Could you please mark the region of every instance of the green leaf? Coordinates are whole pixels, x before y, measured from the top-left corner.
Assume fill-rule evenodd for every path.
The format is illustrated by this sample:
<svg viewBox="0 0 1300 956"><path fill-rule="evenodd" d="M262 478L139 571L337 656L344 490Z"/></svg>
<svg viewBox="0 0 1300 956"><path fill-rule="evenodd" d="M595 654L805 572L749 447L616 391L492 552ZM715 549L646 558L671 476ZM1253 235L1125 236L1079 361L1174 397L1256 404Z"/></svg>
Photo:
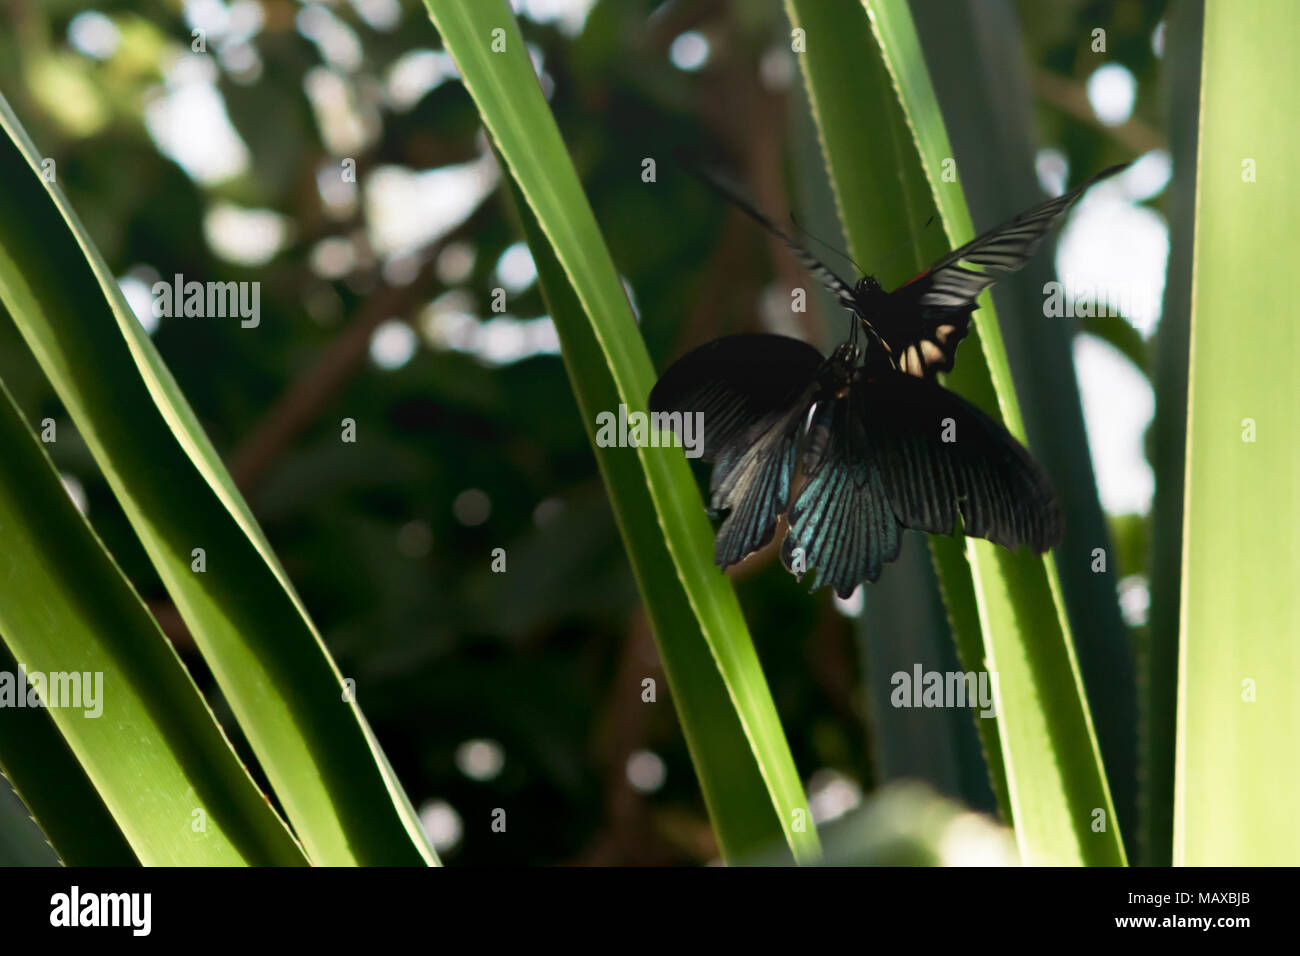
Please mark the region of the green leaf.
<svg viewBox="0 0 1300 956"><path fill-rule="evenodd" d="M70 866L139 866L138 861L92 783L57 728L47 709L7 706L0 713L0 768L9 784L0 783L0 791L13 787L13 799L29 819L22 822L35 829L46 853ZM20 667L4 641L0 638L0 674L17 674ZM18 865L44 865L33 859ZM11 825L0 822L0 831L9 830ZM0 793L0 801L8 803L7 795ZM4 833L5 840L14 835L12 831Z"/></svg>
<svg viewBox="0 0 1300 956"><path fill-rule="evenodd" d="M960 798L969 808L996 812L999 808L983 748L983 738L997 744L995 720L978 716L981 707L972 699L963 707L925 708L897 707L892 704L899 687L894 674L912 675L918 666L922 672L982 671L978 628L975 629L975 655L959 654L950 630L943 594L938 584L934 553L921 534L905 536L902 551L875 587L867 587L858 624L860 654L865 663L872 736L872 753L877 782L924 781L945 795ZM947 540L960 567L955 570L956 579L970 580L959 545ZM972 620L978 621L972 594L969 605Z"/></svg>
<svg viewBox="0 0 1300 956"><path fill-rule="evenodd" d="M686 461L678 448L637 448L598 455L650 614L656 621L656 638L724 857L733 861L764 849L764 843L784 842L798 862L816 860L820 851L799 778L732 587L712 563L712 533ZM655 376L621 282L535 76L518 27L506 3L481 0L425 0L437 28L564 276L555 275L545 286L567 349L577 350L565 358L592 438L595 413L627 405L629 413L644 411ZM648 532L630 512L646 506L647 495L666 551L646 540ZM681 620L681 599L688 601L695 621L680 631L668 623ZM754 820L758 780L762 781L763 818ZM574 319L579 307L586 317L587 331ZM727 780L728 768L739 768L738 780ZM620 457L637 462L636 471L626 468ZM659 579L672 571L678 585Z"/></svg>
<svg viewBox="0 0 1300 956"><path fill-rule="evenodd" d="M1149 365L1148 348L1140 333L1129 321L1121 317L1086 317L1078 320L1080 332L1094 336L1109 344L1131 362L1138 371L1146 373Z"/></svg>
<svg viewBox="0 0 1300 956"><path fill-rule="evenodd" d="M1093 471L1073 355L1076 327L1070 319L1045 317L1043 290L1054 277L1054 231L1023 270L993 286L993 298L1030 446L1055 485L1062 511L1063 537L1054 554L1072 640L1122 834L1129 840L1136 838L1137 798L1137 687L1132 641L1118 608L1117 570ZM956 162L955 171L975 221L987 227L1005 221L1045 199L1035 176L1031 92L1026 69L1018 68L1026 43L1010 0L911 0L911 10ZM1111 341L1143 369L1144 344L1136 330L1122 317L1078 321L1079 327ZM1091 554L1100 547L1111 557L1104 569L1096 568ZM1092 169L1130 158L1126 155L1109 155Z"/></svg>
<svg viewBox="0 0 1300 956"><path fill-rule="evenodd" d="M57 186L42 179L40 157L5 101L0 100L0 177L7 185L0 193L0 297L88 445L208 663L312 862L324 864L378 863L420 864L434 860L411 808L282 568L177 386L127 304L115 280ZM193 571L194 549L204 549L206 571Z"/></svg>
<svg viewBox="0 0 1300 956"><path fill-rule="evenodd" d="M672 563L639 462L623 449L600 447L593 442L593 449L655 635L687 636L691 639L660 640L660 655L719 843L728 859L742 858L746 847L786 846L772 813L772 801L745 735L744 728ZM618 394L591 328L562 270L513 181L508 181L537 269L545 301L559 333L563 359L585 422L594 422L599 411L618 405Z"/></svg>
<svg viewBox="0 0 1300 956"><path fill-rule="evenodd" d="M1164 86L1173 172L1166 199L1170 246L1161 316L1151 348L1155 412L1149 432L1149 455L1155 474L1155 492L1150 518L1150 604L1145 639L1139 655L1142 709L1139 730L1141 769L1139 862L1148 866L1168 866L1172 863L1177 725L1179 617L1183 521L1193 241L1204 5L1198 0L1190 0L1174 7L1167 21Z"/></svg>
<svg viewBox="0 0 1300 956"><path fill-rule="evenodd" d="M856 4L786 5L793 25L836 40L821 44L817 57L799 56L822 150L816 157L817 171L803 176L804 192L818 198L822 191L807 181L835 162L828 204L841 211L835 226L816 214L824 203L810 205L816 233L829 235L831 229L854 229L849 244L858 262L882 263L900 282L923 267L925 256L944 252L942 236L923 228L934 204L923 182L902 183L898 174L901 158L915 151L892 86ZM905 546L897 561L889 566L877 587L865 586L863 611L855 627L866 671L869 699L884 703L892 692L891 676L900 663L951 658L939 645L953 640L964 670L983 671L981 637L968 569L958 543L930 538L930 555ZM973 806L987 807L989 793L1005 792L994 720L972 720L970 713L885 710L882 705L871 721L876 769L882 781L906 778L926 780L941 791L961 795ZM828 346L838 342L846 329L846 315L833 296L822 295ZM952 747L916 747L916 735L935 736L937 722L943 722L945 736L956 738ZM874 104L879 126L868 132L856 120L862 103ZM843 208L869 204L871 216L844 217ZM978 743L972 748L964 723L978 731ZM999 797L997 806L1009 821L1009 804ZM911 241L901 252L896 245L902 235ZM838 20L850 32L840 35ZM931 613L942 603L947 612ZM946 562L948 571L936 574Z"/></svg>
<svg viewBox="0 0 1300 956"><path fill-rule="evenodd" d="M1028 553L1013 554L983 541L968 540L967 551L986 663L997 675L998 742L1007 777L1006 798L1022 858L1028 863L1119 863L1124 859L1072 648L1053 563ZM973 234L961 187L941 181L942 161L952 155L906 4L868 4L867 9L852 0L787 0L793 23L805 31L806 51L799 56L814 104L851 251L859 261L886 263L887 239L873 234L872 223L892 203L893 217L910 223L917 266L942 253L942 237L930 238L922 230L933 203L954 245ZM983 352L967 342L949 384L1003 420L1023 440L1024 432L994 311L986 295L977 318ZM898 122L875 78L882 55L912 139L898 135ZM958 635L958 647L969 647L972 622L953 618ZM1104 810L1105 832L1093 833L1094 809ZM964 594L964 581L942 581L948 594ZM957 574L952 561L939 563L941 577ZM959 601L949 609L968 615L969 606ZM899 276L883 273L880 278L895 285Z"/></svg>
<svg viewBox="0 0 1300 956"><path fill-rule="evenodd" d="M147 865L305 864L303 852L249 777L170 644L72 502L53 467L4 388L0 384L0 445L6 452L0 471L0 632L26 675L44 674L41 699L50 705L48 711L19 710L11 698L0 711L5 769L66 863L123 864L121 837ZM43 719L48 714L99 794L90 793ZM15 668L7 671L11 692L33 702ZM38 759L31 748L42 744L53 749ZM69 806L72 796L85 801L82 806Z"/></svg>
<svg viewBox="0 0 1300 956"><path fill-rule="evenodd" d="M864 805L823 827L828 848L825 864L833 866L1013 866L1019 863L1013 834L1005 827L984 816L970 813L966 807L947 799L915 781L903 781L886 786L871 795Z"/></svg>
<svg viewBox="0 0 1300 956"><path fill-rule="evenodd" d="M1300 699L1292 685L1300 669L1300 604L1295 598L1300 562L1295 536L1300 524L1300 398L1293 379L1300 362L1300 337L1294 329L1294 293L1289 284L1300 199L1293 179L1299 137L1293 123L1279 120L1295 113L1300 70L1293 48L1300 12L1289 0L1259 0L1250 4L1207 4L1205 13L1192 295L1174 842L1175 865L1279 865L1295 863L1300 834L1293 798L1300 789L1300 764L1290 756L1300 735Z"/></svg>
<svg viewBox="0 0 1300 956"><path fill-rule="evenodd" d="M0 867L55 867L61 865L60 860L44 833L32 817L32 813L19 797L7 779L0 778ZM117 839L125 855L119 855L120 865L134 866L134 856L119 835ZM51 725L47 728L61 744L61 739ZM69 754L67 760L75 766L75 759ZM85 788L93 794L87 783Z"/></svg>

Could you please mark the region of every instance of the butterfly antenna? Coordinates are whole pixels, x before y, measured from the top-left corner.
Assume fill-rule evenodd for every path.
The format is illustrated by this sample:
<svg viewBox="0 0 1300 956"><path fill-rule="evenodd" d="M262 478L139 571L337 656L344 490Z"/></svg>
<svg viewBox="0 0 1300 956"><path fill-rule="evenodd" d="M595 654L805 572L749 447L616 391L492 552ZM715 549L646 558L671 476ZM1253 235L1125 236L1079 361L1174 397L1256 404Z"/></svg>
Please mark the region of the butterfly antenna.
<svg viewBox="0 0 1300 956"><path fill-rule="evenodd" d="M866 275L867 271L850 256L809 231L799 222L792 212L789 218L799 232L816 242L825 249L835 254L851 264L857 269L861 275ZM908 240L903 240L887 255L884 261L886 266L891 265L904 250L908 244ZM932 214L920 230L921 235L935 223L936 217Z"/></svg>
<svg viewBox="0 0 1300 956"><path fill-rule="evenodd" d="M789 218L797 230L820 245L826 250L835 254L854 266L862 276L867 272L850 256L824 240L813 234L800 223L792 212Z"/></svg>
<svg viewBox="0 0 1300 956"><path fill-rule="evenodd" d="M884 269L886 269L898 260L899 255L906 251L912 240L904 239L895 245L895 247L883 258ZM918 232L917 237L924 235L927 230L935 223L936 217L932 214Z"/></svg>

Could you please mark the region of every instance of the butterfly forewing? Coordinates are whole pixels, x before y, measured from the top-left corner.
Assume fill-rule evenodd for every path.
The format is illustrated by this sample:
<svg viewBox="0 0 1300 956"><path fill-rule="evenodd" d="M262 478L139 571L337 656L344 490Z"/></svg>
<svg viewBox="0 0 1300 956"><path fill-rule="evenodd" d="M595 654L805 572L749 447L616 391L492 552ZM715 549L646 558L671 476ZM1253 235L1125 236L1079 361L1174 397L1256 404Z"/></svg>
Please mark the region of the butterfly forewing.
<svg viewBox="0 0 1300 956"><path fill-rule="evenodd" d="M727 516L716 539L715 560L725 568L772 541L779 516L787 508L799 434L811 399L814 382L824 357L814 348L801 341L777 335L749 334L727 337L697 348L669 367L651 392L649 403L651 411L702 415L704 459L715 463L711 484L713 512Z"/></svg>
<svg viewBox="0 0 1300 956"><path fill-rule="evenodd" d="M880 466L886 494L899 521L907 528L933 533L952 534L960 513L966 535L984 538L1013 550L1026 543L1037 552L1046 551L1060 540L1059 510L1050 483L1040 467L1005 428L962 398L936 384L894 372L860 382L857 388L867 439Z"/></svg>
<svg viewBox="0 0 1300 956"><path fill-rule="evenodd" d="M930 275L961 261L996 269L1004 273L1019 270L1037 250L1046 234L1056 222L1081 195L1093 185L1127 168L1128 164L1120 164L1108 168L1093 176L1076 187L1015 217L948 254L930 269Z"/></svg>
<svg viewBox="0 0 1300 956"><path fill-rule="evenodd" d="M1122 164L1108 168L1068 192L1023 213L946 255L929 269L887 296L878 313L863 317L880 337L901 372L924 378L952 369L957 345L966 337L978 295L1006 274L1019 270L1038 249L1047 233L1075 201L1091 186L1127 167ZM967 266L977 266L991 271L977 271Z"/></svg>

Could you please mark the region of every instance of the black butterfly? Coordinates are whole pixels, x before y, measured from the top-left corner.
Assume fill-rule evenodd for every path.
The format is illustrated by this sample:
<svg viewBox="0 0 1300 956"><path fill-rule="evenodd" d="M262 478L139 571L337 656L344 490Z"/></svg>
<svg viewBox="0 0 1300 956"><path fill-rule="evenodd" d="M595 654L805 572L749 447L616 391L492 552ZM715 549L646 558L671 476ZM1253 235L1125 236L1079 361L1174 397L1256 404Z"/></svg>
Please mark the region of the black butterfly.
<svg viewBox="0 0 1300 956"><path fill-rule="evenodd" d="M703 420L703 459L713 462L710 513L724 519L716 537L715 560L724 569L770 543L783 513L790 524L781 559L797 575L816 566L818 587L828 583L845 598L864 580L876 581L883 565L898 556L903 528L953 535L959 513L964 533L1014 549L1026 544L1041 554L1059 541L1061 528L1056 498L1042 469L1002 425L933 380L936 373L952 368L954 351L966 335L977 295L999 276L962 267L961 261L1006 273L1022 267L1053 223L1087 186L1124 168L1117 166L966 244L899 289L888 294L868 275L851 287L731 189L715 181L715 186L788 244L855 316L848 339L828 358L803 341L778 335L746 334L718 339L683 356L663 374L648 397L652 412L700 413ZM866 350L856 344L859 321L866 333Z"/></svg>

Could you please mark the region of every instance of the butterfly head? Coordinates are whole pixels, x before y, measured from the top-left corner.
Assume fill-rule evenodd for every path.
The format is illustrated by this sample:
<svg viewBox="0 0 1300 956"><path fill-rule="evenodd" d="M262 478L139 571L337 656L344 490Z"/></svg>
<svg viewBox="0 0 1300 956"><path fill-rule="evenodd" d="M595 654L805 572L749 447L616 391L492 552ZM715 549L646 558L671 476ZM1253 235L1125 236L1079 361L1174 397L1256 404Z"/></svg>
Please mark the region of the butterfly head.
<svg viewBox="0 0 1300 956"><path fill-rule="evenodd" d="M855 293L860 296L871 297L879 294L882 290L879 283L874 276L865 275L858 280L855 289Z"/></svg>
<svg viewBox="0 0 1300 956"><path fill-rule="evenodd" d="M880 284L873 275L864 275L856 283L853 290L854 306L852 310L860 320L869 324L875 316L879 314L887 296Z"/></svg>

